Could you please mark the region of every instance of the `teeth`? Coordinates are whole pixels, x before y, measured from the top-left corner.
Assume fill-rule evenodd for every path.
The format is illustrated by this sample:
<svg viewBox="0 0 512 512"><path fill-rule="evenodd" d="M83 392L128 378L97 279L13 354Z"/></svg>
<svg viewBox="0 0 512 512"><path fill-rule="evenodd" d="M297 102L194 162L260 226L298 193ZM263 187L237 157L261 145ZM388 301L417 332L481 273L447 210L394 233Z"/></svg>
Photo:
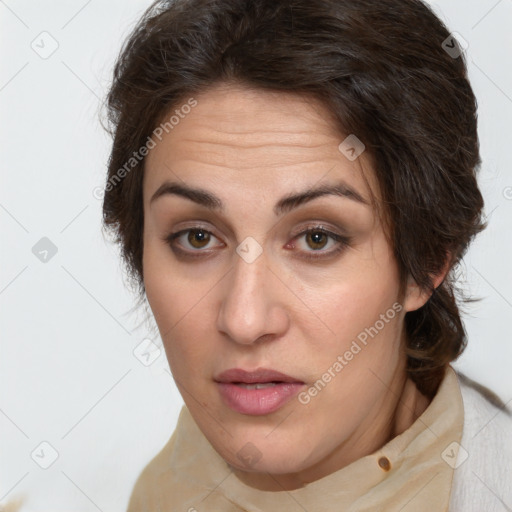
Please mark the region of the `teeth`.
<svg viewBox="0 0 512 512"><path fill-rule="evenodd" d="M276 382L270 382L268 383L258 383L252 384L242 383L238 383L236 384L240 386L250 390L255 389L262 389L270 387L276 386Z"/></svg>

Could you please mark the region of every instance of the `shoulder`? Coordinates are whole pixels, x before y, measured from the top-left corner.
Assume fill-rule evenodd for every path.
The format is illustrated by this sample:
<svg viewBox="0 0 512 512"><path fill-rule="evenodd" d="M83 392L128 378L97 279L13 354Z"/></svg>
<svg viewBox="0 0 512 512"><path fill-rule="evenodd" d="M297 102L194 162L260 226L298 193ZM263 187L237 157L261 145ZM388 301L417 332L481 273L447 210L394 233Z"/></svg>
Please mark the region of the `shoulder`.
<svg viewBox="0 0 512 512"><path fill-rule="evenodd" d="M512 401L505 403L491 390L466 376L460 372L456 372L460 387L464 408L464 427L463 438L470 442L470 446L476 447L484 443L491 446L495 446L499 444L501 449L512 455Z"/></svg>
<svg viewBox="0 0 512 512"><path fill-rule="evenodd" d="M199 428L195 423L187 408L182 406L174 432L164 447L150 460L138 477L131 494L127 512L155 512L163 510L180 511L194 510L193 504L197 502L198 495L210 495L217 485L215 475L226 473L227 464L217 453L202 434ZM209 476L214 475L213 481Z"/></svg>
<svg viewBox="0 0 512 512"><path fill-rule="evenodd" d="M175 430L170 438L161 450L148 462L139 475L132 490L127 510L127 512L153 512L160 509L159 498L158 499L159 491L166 486L166 478L171 466L171 461L175 446L176 434Z"/></svg>
<svg viewBox="0 0 512 512"><path fill-rule="evenodd" d="M477 510L495 511L508 510L512 507L512 409L493 392L479 383L456 371L464 407L464 420L463 433L455 468L450 512Z"/></svg>

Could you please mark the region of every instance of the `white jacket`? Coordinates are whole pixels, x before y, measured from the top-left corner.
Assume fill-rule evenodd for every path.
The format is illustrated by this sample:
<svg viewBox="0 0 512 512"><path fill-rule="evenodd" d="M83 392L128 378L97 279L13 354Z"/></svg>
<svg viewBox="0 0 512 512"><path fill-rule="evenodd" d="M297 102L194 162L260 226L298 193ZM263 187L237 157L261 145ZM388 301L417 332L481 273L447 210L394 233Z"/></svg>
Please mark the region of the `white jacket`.
<svg viewBox="0 0 512 512"><path fill-rule="evenodd" d="M512 412L510 408L498 404L499 399L487 398L492 392L456 371L464 404L464 421L463 434L455 467L450 503L450 512L512 512Z"/></svg>

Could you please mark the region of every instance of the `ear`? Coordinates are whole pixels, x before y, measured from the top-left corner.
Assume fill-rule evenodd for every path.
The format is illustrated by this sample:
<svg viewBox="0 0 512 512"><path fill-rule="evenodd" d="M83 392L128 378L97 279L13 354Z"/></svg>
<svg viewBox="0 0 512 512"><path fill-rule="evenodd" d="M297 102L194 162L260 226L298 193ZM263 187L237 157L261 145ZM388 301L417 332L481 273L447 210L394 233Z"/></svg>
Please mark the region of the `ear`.
<svg viewBox="0 0 512 512"><path fill-rule="evenodd" d="M431 297L432 293L427 290L421 289L411 276L409 276L407 288L404 300L404 309L406 312L410 311L414 311L422 307ZM445 278L451 266L452 254L447 253L444 265L441 271L435 275L431 275L433 286L437 289Z"/></svg>

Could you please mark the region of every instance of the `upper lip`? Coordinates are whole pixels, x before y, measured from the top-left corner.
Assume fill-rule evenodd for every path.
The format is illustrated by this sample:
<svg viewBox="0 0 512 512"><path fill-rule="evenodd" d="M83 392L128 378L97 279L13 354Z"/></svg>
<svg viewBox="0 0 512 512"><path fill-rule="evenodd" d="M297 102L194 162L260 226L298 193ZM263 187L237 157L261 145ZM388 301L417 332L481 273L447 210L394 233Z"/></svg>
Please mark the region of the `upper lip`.
<svg viewBox="0 0 512 512"><path fill-rule="evenodd" d="M272 369L260 368L250 371L245 370L243 369L235 368L233 369L229 369L219 374L214 380L221 383L245 383L250 384L257 383L280 382L285 382L304 383L300 380Z"/></svg>

